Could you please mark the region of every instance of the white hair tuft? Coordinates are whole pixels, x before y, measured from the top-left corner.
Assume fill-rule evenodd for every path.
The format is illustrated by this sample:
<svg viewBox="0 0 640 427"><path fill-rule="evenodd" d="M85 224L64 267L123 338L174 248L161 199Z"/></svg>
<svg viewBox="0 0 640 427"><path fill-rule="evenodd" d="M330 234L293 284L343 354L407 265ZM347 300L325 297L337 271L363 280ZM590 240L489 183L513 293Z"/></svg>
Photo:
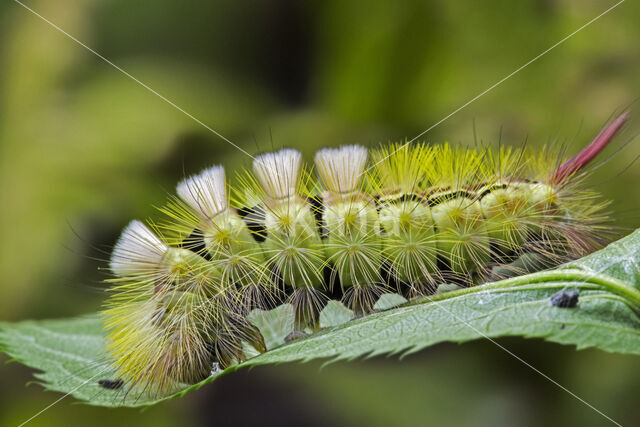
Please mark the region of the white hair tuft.
<svg viewBox="0 0 640 427"><path fill-rule="evenodd" d="M118 241L115 246L111 256L110 267L113 273L117 276L122 277L148 273L158 266L168 249L167 245L162 242L146 225L139 221L133 219L122 232Z"/></svg>
<svg viewBox="0 0 640 427"><path fill-rule="evenodd" d="M256 157L253 162L253 170L260 184L264 190L271 198L278 199L282 199L290 197L296 193L296 189L301 170L302 162L302 156L299 151L292 149L283 149L276 152L263 154Z"/></svg>
<svg viewBox="0 0 640 427"><path fill-rule="evenodd" d="M325 148L318 151L315 156L315 162L317 173L325 188L329 191L342 194L354 191L357 187L364 172L368 156L368 152L365 147L357 145L345 145L338 148Z"/></svg>
<svg viewBox="0 0 640 427"><path fill-rule="evenodd" d="M213 166L203 171L199 174L188 178L179 183L176 190L179 197L193 209L197 211L203 218L207 219L212 218L227 208L228 204L224 167L220 166Z"/></svg>

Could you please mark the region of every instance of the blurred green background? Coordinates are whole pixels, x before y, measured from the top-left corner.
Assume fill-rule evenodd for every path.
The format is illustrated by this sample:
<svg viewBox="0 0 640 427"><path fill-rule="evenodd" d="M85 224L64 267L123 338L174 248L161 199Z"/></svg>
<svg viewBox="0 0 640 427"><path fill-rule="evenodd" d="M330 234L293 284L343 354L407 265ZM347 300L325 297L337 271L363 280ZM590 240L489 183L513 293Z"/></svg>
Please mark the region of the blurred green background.
<svg viewBox="0 0 640 427"><path fill-rule="evenodd" d="M614 1L578 0L479 1L221 1L28 0L26 4L252 154L284 145L300 148L308 159L319 146L358 142L366 145L413 137L609 7ZM249 165L247 157L14 2L0 3L0 272L0 320L64 317L98 310L104 297L105 260L122 227L131 219L158 215L153 206L161 204L180 178L216 162L233 169ZM476 425L481 426L604 425L605 419L488 341L461 345L443 344L404 359L384 358L325 366L318 363L259 368L231 375L189 396L146 411L89 407L65 399L29 424L48 426L293 425ZM591 139L611 114L626 107L640 95L640 4L628 1L425 135L425 141L473 143L474 123L478 139L491 143L539 145L551 141L572 143L574 151ZM551 345L541 341L510 338L498 342L623 425L640 425L637 397L640 375L637 358ZM616 225L631 229L640 225L640 164L624 169L640 151L637 140L592 176L591 183L614 202ZM61 396L24 383L32 379L29 368L3 362L0 366L0 425L17 425ZM640 116L635 113L617 147L640 131Z"/></svg>

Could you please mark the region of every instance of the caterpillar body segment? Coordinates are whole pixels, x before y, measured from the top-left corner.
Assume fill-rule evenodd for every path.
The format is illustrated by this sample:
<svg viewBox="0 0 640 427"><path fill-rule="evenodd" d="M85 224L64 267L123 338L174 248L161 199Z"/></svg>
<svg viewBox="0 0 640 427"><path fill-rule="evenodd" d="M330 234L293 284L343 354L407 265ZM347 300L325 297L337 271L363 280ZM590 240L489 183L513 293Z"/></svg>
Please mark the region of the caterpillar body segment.
<svg viewBox="0 0 640 427"><path fill-rule="evenodd" d="M381 234L384 251L387 275L391 282L392 287L398 288L409 297L428 294L434 291L438 282L442 282L443 278L438 266L438 244L434 219L428 201L426 189L431 186L427 180L429 171L425 165L434 164L436 151L428 146L422 144L410 145L397 143L382 147L372 152L372 163L376 166L368 171L374 194L377 194L378 213L381 224Z"/></svg>
<svg viewBox="0 0 640 427"><path fill-rule="evenodd" d="M111 269L121 277L114 280L113 294L103 312L106 327L109 331L109 350L116 360L120 371L126 374L125 378L133 383L153 384L161 389L177 381L188 382L200 377L212 363L212 357L206 349L206 340L216 333L215 317L220 306L208 307L204 304L219 286L207 263L196 254L185 249L171 247L163 243L142 223L134 220L124 231L112 255Z"/></svg>
<svg viewBox="0 0 640 427"><path fill-rule="evenodd" d="M303 168L302 156L297 150L284 149L274 153L267 153L256 157L253 162L253 171L259 188L252 193L258 194L258 205L253 208L253 212L262 212L262 218L257 221L265 231L264 240L260 245L265 253L267 260L266 266L276 279L286 295L286 299L294 305L297 323L301 329L305 323L313 323L319 310L326 302L324 291L323 271L325 259L322 249L321 236L316 227L314 207L309 201L309 195L305 189L310 178Z"/></svg>
<svg viewBox="0 0 640 427"><path fill-rule="evenodd" d="M374 197L364 190L363 181L368 152L364 147L352 145L335 148L326 148L316 152L315 165L319 178L324 208L320 219L325 228L323 247L327 262L331 269L329 287L340 287L347 305L358 312L367 312L371 310L381 292L384 283L381 272L383 261L380 222Z"/></svg>
<svg viewBox="0 0 640 427"><path fill-rule="evenodd" d="M440 283L453 281L467 286L503 276L557 265L599 248L605 241L606 204L597 194L582 188L582 169L622 125L616 119L613 132L605 130L584 151L564 162L558 150L548 148L535 152L528 149L472 149L448 145L392 144L370 151L356 144L318 150L313 163L316 177L305 168L301 154L292 148L255 156L251 173L238 175L238 185L228 186L223 166L214 166L181 182L177 187L178 197L162 209L169 219L151 229L138 221L131 222L114 248L110 266L114 275L112 293L103 312L109 340L109 350L122 379L162 394L182 383L193 383L209 375L214 365L227 366L245 359L247 344L261 352L266 350L261 334L247 319L251 310L272 308L283 302L293 303L298 330L317 328L318 315L329 299L339 299L357 314L370 314L380 294L399 292L410 298L434 293Z"/></svg>

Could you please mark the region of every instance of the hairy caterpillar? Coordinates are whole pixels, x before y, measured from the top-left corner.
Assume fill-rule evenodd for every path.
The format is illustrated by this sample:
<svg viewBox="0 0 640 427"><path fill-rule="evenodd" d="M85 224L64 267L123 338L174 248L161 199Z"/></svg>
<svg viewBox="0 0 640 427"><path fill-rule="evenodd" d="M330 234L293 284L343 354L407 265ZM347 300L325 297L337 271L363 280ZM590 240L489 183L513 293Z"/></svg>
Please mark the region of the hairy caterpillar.
<svg viewBox="0 0 640 427"><path fill-rule="evenodd" d="M497 150L421 144L392 144L370 151L357 145L321 149L314 157L315 174L304 166L300 152L290 149L255 156L251 171L238 174L236 186L228 186L223 166L214 166L177 184L177 196L162 209L169 219L149 226L134 220L125 228L113 251L110 266L114 275L112 293L103 312L112 356L120 376L128 383L165 393L180 383L193 383L208 376L216 362L224 367L244 359L246 343L261 351L266 349L260 332L246 318L253 308L270 308L284 301L293 304L299 329L315 328L319 312L329 299L340 299L357 314L369 314L380 294L399 292L410 298L432 294L441 283L454 282L466 286L511 274L554 266L599 248L606 240L605 205L596 193L582 187L585 166L608 144L627 119L626 113L615 120L578 154L564 161L561 150L547 147L539 151L501 147Z"/></svg>

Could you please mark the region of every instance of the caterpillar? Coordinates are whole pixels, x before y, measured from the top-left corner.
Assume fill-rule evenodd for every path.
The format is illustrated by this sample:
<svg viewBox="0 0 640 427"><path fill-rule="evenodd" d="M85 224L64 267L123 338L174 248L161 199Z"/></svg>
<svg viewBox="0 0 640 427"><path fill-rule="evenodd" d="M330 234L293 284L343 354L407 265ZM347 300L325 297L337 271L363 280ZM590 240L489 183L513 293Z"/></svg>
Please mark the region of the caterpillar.
<svg viewBox="0 0 640 427"><path fill-rule="evenodd" d="M251 171L237 172L234 185L228 184L224 166L213 166L178 183L175 196L161 209L166 219L146 225L134 219L123 231L112 252L110 268L115 277L102 314L108 335L108 352L124 382L161 393L207 378L214 366L226 367L245 359L247 344L262 353L266 348L259 330L246 319L253 308L271 308L285 302L294 306L297 329L317 329L318 313L330 299L340 300L358 315L369 315L379 297L386 293L400 293L409 299L432 295L443 282L470 286L512 274L555 266L593 251L607 242L607 202L583 184L587 166L619 131L628 117L625 113L603 129L599 135L578 154L565 160L563 149L547 146L537 151L527 148L467 148L448 144L404 143L388 144L370 151L358 144L322 149L315 154L313 170L304 165L301 152L287 148L254 157Z"/></svg>

